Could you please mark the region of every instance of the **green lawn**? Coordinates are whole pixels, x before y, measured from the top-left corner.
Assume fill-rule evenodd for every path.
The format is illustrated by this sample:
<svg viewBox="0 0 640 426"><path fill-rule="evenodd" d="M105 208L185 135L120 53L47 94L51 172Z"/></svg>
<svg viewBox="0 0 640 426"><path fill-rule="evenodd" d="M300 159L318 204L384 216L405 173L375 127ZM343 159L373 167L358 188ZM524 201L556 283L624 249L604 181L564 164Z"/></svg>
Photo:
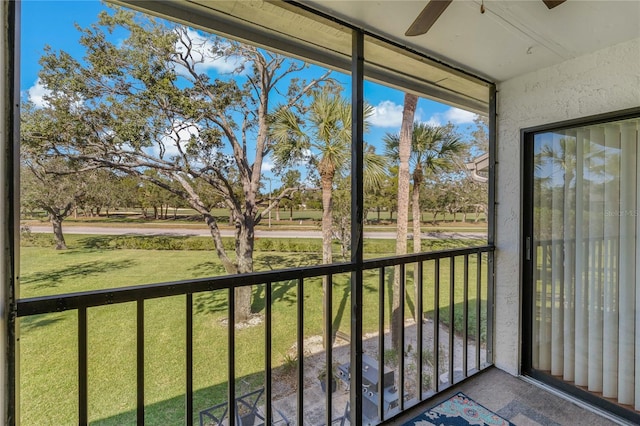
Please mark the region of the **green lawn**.
<svg viewBox="0 0 640 426"><path fill-rule="evenodd" d="M90 224L94 226L109 227L130 225L143 226L149 225L153 226L162 225L180 228L205 227L203 220L193 209L179 209L174 220L173 209L170 209L167 219L153 219L152 215L144 218L139 211L110 211L108 218L103 210L100 216L88 217L81 216L66 218L64 224L68 226ZM422 231L443 230L485 231L487 224L484 214L480 214L477 221L474 213L467 214L467 221L463 223L461 212L455 216L449 213L438 215L434 224L433 213L422 213ZM322 216L322 210L307 209L309 210L294 210L291 216L289 210L280 210L280 220L278 220L275 210L271 216L271 224L273 229L297 229L301 227L319 229ZM391 216L389 212L380 212L368 211L365 224L366 229L383 229L394 232L397 218L395 213ZM227 209L212 209L211 212L222 228L231 227L228 223L229 214ZM24 218L27 222L36 223L47 223L47 215L42 211L31 214ZM259 228L267 228L269 218L265 217L260 223Z"/></svg>
<svg viewBox="0 0 640 426"><path fill-rule="evenodd" d="M57 251L47 247L28 246L21 248L21 297L28 297L210 276L220 273L220 266L213 252L202 250L145 250L104 248L89 242L92 236L68 236L69 251ZM77 314L73 311L25 318L20 321L20 404L22 424L77 424ZM88 311L89 359L89 415L93 424L118 425L135 423L135 349L136 305L130 303L93 308ZM185 296L145 301L145 392L147 424L167 425L183 423L185 382ZM196 412L226 398L227 366L226 292L217 292L194 295L194 408ZM273 367L284 364L295 340L297 291L294 282L273 283ZM237 330L236 365L238 386L251 388L262 384L264 349L264 327L260 325ZM305 337L322 334L322 292L320 279L305 280L304 323ZM320 263L319 254L270 251L256 253L256 267L263 270ZM349 333L349 275L334 276L333 299L334 329ZM376 331L378 319L377 271L367 271L365 275L363 327L365 332ZM440 302L441 308L449 305L449 261L442 261ZM462 259L457 259L455 301L457 307L462 301ZM264 285L254 288L253 310L260 314L264 312ZM426 288L433 289L434 262L429 262L424 269ZM413 287L411 277L408 281L407 316L413 313ZM425 292L424 303L425 311L433 310L433 290ZM392 269L387 268L387 304L391 299ZM382 253L389 242L378 242L375 257L392 254ZM470 281L475 283L475 257L470 260ZM475 289L472 285L470 299L476 299ZM387 319L391 309L386 306Z"/></svg>

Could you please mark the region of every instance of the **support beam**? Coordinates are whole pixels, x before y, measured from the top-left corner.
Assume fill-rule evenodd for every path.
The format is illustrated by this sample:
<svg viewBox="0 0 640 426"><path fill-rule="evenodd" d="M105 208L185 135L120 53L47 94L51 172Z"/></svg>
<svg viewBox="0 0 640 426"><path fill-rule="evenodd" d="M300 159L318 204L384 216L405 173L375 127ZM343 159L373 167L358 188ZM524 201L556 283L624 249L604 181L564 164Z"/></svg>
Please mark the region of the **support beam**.
<svg viewBox="0 0 640 426"><path fill-rule="evenodd" d="M0 9L0 18L3 30L0 39L0 47L3 53L0 57L0 67L3 71L0 87L0 149L2 153L0 157L0 168L3 183L0 187L0 238L3 244L0 254L0 275L2 282L0 289L0 317L2 322L1 333L2 350L0 352L0 362L3 367L1 375L2 384L1 397L3 402L1 416L3 424L12 426L19 422L17 414L18 401L16 389L18 365L17 360L17 335L15 302L17 298L18 255L16 238L18 234L19 190L19 179L17 166L19 162L18 134L19 130L19 76L18 69L19 47L18 28L20 3L13 1L4 1Z"/></svg>
<svg viewBox="0 0 640 426"><path fill-rule="evenodd" d="M363 257L363 215L364 211L363 180L363 170L364 166L363 155L364 115L364 35L362 31L353 30L352 52L352 141L351 186L352 190L351 201L352 205L351 214L351 239L352 243L351 262L357 266L351 277L351 386L350 390L351 412L351 424L362 425L362 355L363 351L362 338L362 286L363 275L362 271Z"/></svg>

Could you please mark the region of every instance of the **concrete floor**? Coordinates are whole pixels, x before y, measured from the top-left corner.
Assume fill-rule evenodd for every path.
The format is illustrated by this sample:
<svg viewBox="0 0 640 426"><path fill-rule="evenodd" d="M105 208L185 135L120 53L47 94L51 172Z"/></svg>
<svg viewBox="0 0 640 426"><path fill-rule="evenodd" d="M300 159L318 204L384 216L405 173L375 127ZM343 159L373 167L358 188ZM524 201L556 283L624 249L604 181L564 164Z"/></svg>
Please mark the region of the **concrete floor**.
<svg viewBox="0 0 640 426"><path fill-rule="evenodd" d="M404 413L401 417L384 423L386 425L400 425L450 397L458 392L462 392L477 402L518 426L608 426L628 423L613 421L546 390L521 378L512 376L494 367L491 367L466 381L447 390L431 400L413 408Z"/></svg>

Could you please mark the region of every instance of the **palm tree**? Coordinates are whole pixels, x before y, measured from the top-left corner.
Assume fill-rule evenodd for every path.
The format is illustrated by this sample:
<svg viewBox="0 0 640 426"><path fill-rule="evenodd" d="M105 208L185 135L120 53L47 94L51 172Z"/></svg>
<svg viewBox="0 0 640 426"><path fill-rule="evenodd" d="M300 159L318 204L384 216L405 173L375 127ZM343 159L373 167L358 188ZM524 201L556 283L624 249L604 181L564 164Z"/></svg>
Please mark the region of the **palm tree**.
<svg viewBox="0 0 640 426"><path fill-rule="evenodd" d="M292 108L281 108L272 116L271 135L273 142L273 159L279 167L289 167L307 164L316 170L320 178L322 201L322 260L324 264L332 263L333 191L337 177L344 176L349 172L351 153L351 103L337 95L330 89L325 88L314 93L306 114L298 115ZM364 188L380 185L386 173L386 162L383 156L375 154L373 147L365 144L364 161ZM365 110L365 118L371 114L372 109L368 106ZM323 281L323 289L326 289L326 277Z"/></svg>
<svg viewBox="0 0 640 426"><path fill-rule="evenodd" d="M418 97L410 93L405 93L402 120L400 134L398 138L398 157L399 162L398 171L397 221L396 255L407 254L407 242L409 191L410 183L409 162L411 154L411 143L415 112L417 105ZM401 287L400 266L395 266L394 273L391 323L392 346L398 353L402 353L401 347L405 343L400 340L402 327L404 326L404 319L402 315L401 302L402 291Z"/></svg>
<svg viewBox="0 0 640 426"><path fill-rule="evenodd" d="M433 176L437 173L451 171L457 166L456 160L465 150L465 145L454 132L451 125L443 126L436 126L425 123L415 122L413 128L411 144L410 165L412 169L411 175L413 186L411 191L413 231L413 243L414 253L421 253L421 230L420 191L426 177ZM387 133L384 139L387 156L396 163L400 160L400 135ZM414 271L414 283L417 290L417 267ZM419 320L420 312L415 312L416 320Z"/></svg>

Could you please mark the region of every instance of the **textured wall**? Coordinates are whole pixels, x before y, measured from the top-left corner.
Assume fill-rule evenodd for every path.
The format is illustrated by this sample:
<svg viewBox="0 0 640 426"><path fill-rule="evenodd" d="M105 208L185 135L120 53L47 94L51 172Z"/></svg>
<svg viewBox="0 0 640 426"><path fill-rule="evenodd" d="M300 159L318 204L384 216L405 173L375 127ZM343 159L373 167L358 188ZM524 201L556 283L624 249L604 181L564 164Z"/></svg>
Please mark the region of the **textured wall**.
<svg viewBox="0 0 640 426"><path fill-rule="evenodd" d="M520 268L520 189L521 185L520 166L521 151L520 130L524 128L630 108L640 106L640 38L570 60L558 65L506 81L498 85L498 126L496 186L497 215L496 220L496 323L495 365L512 374L518 374L520 367L521 291Z"/></svg>

